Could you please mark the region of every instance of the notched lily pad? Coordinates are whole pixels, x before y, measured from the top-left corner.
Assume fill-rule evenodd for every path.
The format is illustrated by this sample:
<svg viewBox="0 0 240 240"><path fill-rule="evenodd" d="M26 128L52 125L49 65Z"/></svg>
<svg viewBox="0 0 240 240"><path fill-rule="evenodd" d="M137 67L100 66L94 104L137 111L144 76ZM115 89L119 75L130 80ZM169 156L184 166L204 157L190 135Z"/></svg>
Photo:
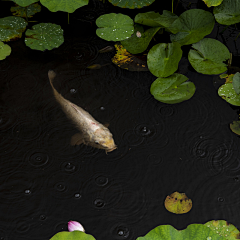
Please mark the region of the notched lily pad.
<svg viewBox="0 0 240 240"><path fill-rule="evenodd" d="M2 42L0 42L0 60L2 60L6 58L6 57L10 55L11 51L11 47L9 45L5 44Z"/></svg>
<svg viewBox="0 0 240 240"><path fill-rule="evenodd" d="M176 43L160 43L155 45L150 49L150 50L147 56L147 61L148 67L151 73L156 76L159 77L167 77L174 73L178 68L178 64L182 56L182 52L180 44Z"/></svg>
<svg viewBox="0 0 240 240"><path fill-rule="evenodd" d="M157 78L152 84L150 90L151 93L158 101L170 104L179 103L186 100L190 99L194 94L196 89L195 85L191 82L185 82L189 79L188 78L182 74L174 73L174 74L166 78Z"/></svg>
<svg viewBox="0 0 240 240"><path fill-rule="evenodd" d="M237 95L235 91L232 83L225 83L225 84L221 86L218 90L218 95L228 102L229 103L236 106L240 106L240 95Z"/></svg>
<svg viewBox="0 0 240 240"><path fill-rule="evenodd" d="M231 240L239 239L240 238L240 234L238 229L233 225L224 220L213 220L203 224L208 227L217 234L224 237L224 239Z"/></svg>
<svg viewBox="0 0 240 240"><path fill-rule="evenodd" d="M0 41L6 41L15 40L19 38L21 38L22 34L25 30L27 25L27 23L23 18L19 17L9 16L10 17L0 18Z"/></svg>
<svg viewBox="0 0 240 240"><path fill-rule="evenodd" d="M144 32L143 27L139 25L135 25L134 30L134 34L129 38L125 40L121 41L121 43L125 49L126 48L130 53L135 54L136 54L144 52L147 48L150 42L153 37L157 32L160 28L161 27L151 28L149 29Z"/></svg>
<svg viewBox="0 0 240 240"><path fill-rule="evenodd" d="M17 16L25 18L27 17L30 18L35 14L36 14L36 13L41 11L41 7L38 3L34 3L30 5L27 8L16 5L13 7L11 7L10 11L12 12L14 16Z"/></svg>
<svg viewBox="0 0 240 240"><path fill-rule="evenodd" d="M38 2L38 0L11 0L14 2L19 5L19 6L24 7L28 6L33 3Z"/></svg>
<svg viewBox="0 0 240 240"><path fill-rule="evenodd" d="M221 4L223 0L203 0L208 7L215 6L217 6Z"/></svg>
<svg viewBox="0 0 240 240"><path fill-rule="evenodd" d="M178 214L182 214L186 213L190 211L192 207L192 203L191 199L188 198L185 193L174 192L169 196L166 197L164 204L165 204L165 208L170 212Z"/></svg>
<svg viewBox="0 0 240 240"><path fill-rule="evenodd" d="M232 83L233 85L234 91L235 89L236 94L240 94L240 73L238 72L235 74L234 74Z"/></svg>
<svg viewBox="0 0 240 240"><path fill-rule="evenodd" d="M148 6L154 2L156 0L139 0L141 1L137 0L109 0L109 2L113 4L115 6L117 6L123 8L130 8L128 9L141 8L147 6Z"/></svg>
<svg viewBox="0 0 240 240"><path fill-rule="evenodd" d="M115 44L115 49L116 47L117 52L113 58L112 57L112 62L119 67L130 71L149 71L147 65L146 56L144 55L140 57L141 56L135 56L127 51L123 46L119 44Z"/></svg>
<svg viewBox="0 0 240 240"><path fill-rule="evenodd" d="M204 38L206 39L203 39L197 43L196 43L191 46L195 49L194 50L190 49L188 56L189 61L194 69L198 72L203 74L207 74L211 75L216 74L220 74L226 71L227 69L227 65L223 62L229 59L230 57L230 53L226 46L219 41L214 39L208 38Z"/></svg>
<svg viewBox="0 0 240 240"><path fill-rule="evenodd" d="M32 49L39 50L43 51L47 49L48 50L59 47L64 41L63 35L63 31L59 25L50 23L42 23L32 26L32 30L28 29L25 34L26 35L25 40L25 44Z"/></svg>
<svg viewBox="0 0 240 240"><path fill-rule="evenodd" d="M95 240L95 238L91 235L81 231L74 231L70 232L62 231L64 232L60 232L54 235L50 240L73 240L77 239L86 240Z"/></svg>
<svg viewBox="0 0 240 240"><path fill-rule="evenodd" d="M240 121L233 121L233 123L230 123L230 128L232 131L233 132L238 135L240 135Z"/></svg>
<svg viewBox="0 0 240 240"><path fill-rule="evenodd" d="M111 13L109 14L105 14L98 17L96 21L96 25L99 27L96 31L96 33L99 37L108 41L119 41L124 40L128 38L132 35L134 31L133 20L128 16L120 13L116 14L115 13Z"/></svg>
<svg viewBox="0 0 240 240"><path fill-rule="evenodd" d="M47 8L51 11L53 12L60 11L71 13L72 13L77 9L88 4L89 0L54 0L41 0L41 4Z"/></svg>

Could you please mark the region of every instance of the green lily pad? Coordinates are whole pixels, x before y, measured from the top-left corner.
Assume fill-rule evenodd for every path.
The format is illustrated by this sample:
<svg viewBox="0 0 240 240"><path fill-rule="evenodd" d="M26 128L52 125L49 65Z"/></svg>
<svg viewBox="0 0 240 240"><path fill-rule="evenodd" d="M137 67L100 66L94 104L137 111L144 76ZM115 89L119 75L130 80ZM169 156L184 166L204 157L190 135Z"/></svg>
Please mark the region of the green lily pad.
<svg viewBox="0 0 240 240"><path fill-rule="evenodd" d="M25 40L25 44L32 49L39 50L43 51L47 49L48 50L59 47L64 41L63 35L63 31L60 26L55 24L49 23L42 23L32 26L32 30L28 29L25 34L26 35Z"/></svg>
<svg viewBox="0 0 240 240"><path fill-rule="evenodd" d="M129 38L125 40L121 41L121 43L126 50L133 54L137 54L145 51L147 48L150 42L153 37L157 32L160 28L161 27L151 28L149 29L144 32L143 27L139 25L135 25L134 30L134 34ZM139 32L141 35L139 38L137 35Z"/></svg>
<svg viewBox="0 0 240 240"><path fill-rule="evenodd" d="M218 90L218 95L228 102L229 103L236 106L240 106L240 95L237 95L233 87L233 84L231 83L225 83L225 84L221 86Z"/></svg>
<svg viewBox="0 0 240 240"><path fill-rule="evenodd" d="M174 74L166 78L157 78L152 84L150 90L151 93L154 97L156 99L159 101L170 104L179 103L186 100L190 99L194 94L196 89L195 85L191 82L185 82L189 79L187 77L181 74L174 73Z"/></svg>
<svg viewBox="0 0 240 240"><path fill-rule="evenodd" d="M182 52L180 44L176 43L159 43L152 47L149 52L147 56L147 61L148 67L151 73L156 76L159 77L167 77L174 73L178 68L178 64L182 56Z"/></svg>
<svg viewBox="0 0 240 240"><path fill-rule="evenodd" d="M169 27L178 17L178 16L171 12L166 10L163 10L163 14L161 15L158 13L152 11L144 13L140 13L136 15L134 20L136 24L137 23L148 26L155 27Z"/></svg>
<svg viewBox="0 0 240 240"><path fill-rule="evenodd" d="M130 8L128 9L140 8L151 5L155 0L139 0L141 1L137 0L109 0L109 2L113 4L115 6L117 6L123 8Z"/></svg>
<svg viewBox="0 0 240 240"><path fill-rule="evenodd" d="M29 6L31 4L40 1L38 0L11 0L20 6L23 7Z"/></svg>
<svg viewBox="0 0 240 240"><path fill-rule="evenodd" d="M79 239L80 240L95 240L95 238L91 235L81 231L74 231L70 232L62 231L64 232L60 232L54 235L50 240L75 240Z"/></svg>
<svg viewBox="0 0 240 240"><path fill-rule="evenodd" d="M220 74L226 71L227 69L227 65L222 61L225 61L230 58L230 53L226 46L219 41L214 39L208 38L204 38L206 39L203 39L197 43L193 44L192 47L196 50L190 50L188 56L188 58L191 64L196 71L200 73L212 75L215 74Z"/></svg>
<svg viewBox="0 0 240 240"><path fill-rule="evenodd" d="M224 220L213 220L203 224L208 227L213 231L219 235L224 237L224 239L231 240L239 239L240 235L239 230L233 225L229 223Z"/></svg>
<svg viewBox="0 0 240 240"><path fill-rule="evenodd" d="M230 123L230 128L232 131L233 132L238 135L240 135L240 121L233 121L233 123Z"/></svg>
<svg viewBox="0 0 240 240"><path fill-rule="evenodd" d="M11 51L11 47L9 45L5 44L2 42L0 42L0 60L2 60L6 58L6 57L10 55Z"/></svg>
<svg viewBox="0 0 240 240"><path fill-rule="evenodd" d="M70 13L72 13L77 9L88 4L89 0L54 0L40 0L41 4L50 10L50 11L54 12L58 11L62 11Z"/></svg>
<svg viewBox="0 0 240 240"><path fill-rule="evenodd" d="M9 16L10 17L0 18L0 41L9 41L14 39L15 40L19 38L21 38L22 34L25 30L27 25L27 23L23 18L19 17Z"/></svg>
<svg viewBox="0 0 240 240"><path fill-rule="evenodd" d="M12 12L14 16L18 16L21 17L26 18L26 17L30 18L36 13L41 11L41 7L38 3L34 3L30 5L27 8L23 7L17 5L13 7L11 7L10 11ZM27 17L26 15L26 10L27 12Z"/></svg>
<svg viewBox="0 0 240 240"><path fill-rule="evenodd" d="M232 83L233 85L234 91L235 89L236 94L240 94L240 73L238 72L235 74L234 74Z"/></svg>
<svg viewBox="0 0 240 240"><path fill-rule="evenodd" d="M217 6L221 4L223 0L203 0L208 7L215 6Z"/></svg>
<svg viewBox="0 0 240 240"><path fill-rule="evenodd" d="M109 13L111 14L105 14L98 17L96 21L96 25L99 27L96 31L96 33L99 37L108 41L119 41L124 40L128 38L133 34L134 30L133 21L129 16L121 14Z"/></svg>
<svg viewBox="0 0 240 240"><path fill-rule="evenodd" d="M217 22L224 25L231 25L240 22L240 1L234 0L224 0L221 5L218 6L213 8L213 13Z"/></svg>
<svg viewBox="0 0 240 240"><path fill-rule="evenodd" d="M143 237L138 237L137 240L189 240L194 240L192 239L201 240L224 240L225 238L220 236L213 231L208 227L201 224L192 224L187 227L187 228L183 230L179 230L179 231L170 225L162 225L155 228L148 233Z"/></svg>
<svg viewBox="0 0 240 240"><path fill-rule="evenodd" d="M186 45L198 42L199 41L212 32L215 22L215 20L213 14L209 12L205 11L201 9L192 9L184 12L180 15L178 19L174 21L172 25L168 29L175 34L170 36L172 42L177 42L181 44L182 45Z"/></svg>

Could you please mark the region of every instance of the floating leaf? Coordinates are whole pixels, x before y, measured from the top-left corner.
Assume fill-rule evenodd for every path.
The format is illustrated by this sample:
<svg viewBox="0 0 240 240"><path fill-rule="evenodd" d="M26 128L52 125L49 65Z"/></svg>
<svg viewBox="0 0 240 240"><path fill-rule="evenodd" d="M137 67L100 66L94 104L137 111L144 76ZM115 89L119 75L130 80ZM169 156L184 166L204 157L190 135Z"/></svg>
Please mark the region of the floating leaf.
<svg viewBox="0 0 240 240"><path fill-rule="evenodd" d="M36 13L41 11L41 7L38 3L34 3L30 5L27 8L16 5L15 7L11 7L11 9L10 9L14 16L17 16L26 18L26 17L30 18ZM26 14L26 10L27 12L27 17Z"/></svg>
<svg viewBox="0 0 240 240"><path fill-rule="evenodd" d="M235 74L234 74L232 83L233 85L234 91L235 89L236 94L240 94L240 73L238 72Z"/></svg>
<svg viewBox="0 0 240 240"><path fill-rule="evenodd" d="M159 43L152 47L149 52L147 57L147 61L148 67L151 73L156 76L159 77L167 77L174 73L178 68L178 64L182 56L182 52L180 44L176 43Z"/></svg>
<svg viewBox="0 0 240 240"><path fill-rule="evenodd" d="M153 27L169 27L178 17L178 16L171 12L166 10L163 10L163 14L161 15L158 13L152 11L144 13L138 13L135 17L134 22L137 23Z"/></svg>
<svg viewBox="0 0 240 240"><path fill-rule="evenodd" d="M187 77L181 74L174 73L174 74L166 78L157 78L152 84L150 90L151 93L154 97L156 99L159 101L170 104L179 103L183 101L187 100L191 98L195 92L196 88L194 84L191 82L185 82L189 79Z"/></svg>
<svg viewBox="0 0 240 240"><path fill-rule="evenodd" d="M224 25L231 25L240 22L240 1L236 0L224 0L220 6L214 7L213 12L214 15L217 22Z"/></svg>
<svg viewBox="0 0 240 240"><path fill-rule="evenodd" d="M2 60L6 58L6 57L10 55L11 51L11 47L9 45L5 44L2 42L0 42L0 60Z"/></svg>
<svg viewBox="0 0 240 240"><path fill-rule="evenodd" d="M231 83L227 83L223 85L218 89L218 95L228 102L229 103L236 106L240 106L240 95L237 95L233 87L233 84Z"/></svg>
<svg viewBox="0 0 240 240"><path fill-rule="evenodd" d="M62 11L70 13L72 13L77 9L88 4L89 0L54 0L40 0L41 4L50 10L50 11L54 12L58 11Z"/></svg>
<svg viewBox="0 0 240 240"><path fill-rule="evenodd" d="M117 52L113 58L112 57L112 62L118 66L118 67L129 70L130 71L148 71L146 58L144 55L142 58L139 56L135 56L128 52L122 45L116 44L115 47L117 51Z"/></svg>
<svg viewBox="0 0 240 240"><path fill-rule="evenodd" d="M19 5L19 6L24 7L28 6L33 3L38 2L38 0L11 0L14 2Z"/></svg>
<svg viewBox="0 0 240 240"><path fill-rule="evenodd" d="M215 20L213 14L209 12L205 11L201 9L192 9L184 12L180 15L178 19L174 21L172 25L169 28L169 30L176 34L174 36L173 33L170 37L172 42L177 42L181 44L182 45L186 45L198 42L199 41L212 32L215 22Z"/></svg>
<svg viewBox="0 0 240 240"><path fill-rule="evenodd" d="M165 208L170 212L178 214L182 214L186 213L190 211L192 207L192 203L191 199L188 198L185 193L174 192L169 196L166 197L164 204L165 204Z"/></svg>
<svg viewBox="0 0 240 240"><path fill-rule="evenodd" d="M192 224L187 227L187 228L183 230L179 230L179 231L170 225L162 225L155 228L149 232L143 237L138 237L137 240L189 240L194 240L192 239L201 240L224 240L225 238L220 236L213 231L208 227L201 224Z"/></svg>
<svg viewBox="0 0 240 240"><path fill-rule="evenodd" d="M155 28L151 28L147 30L144 33L143 27L139 25L135 25L134 30L134 34L128 39L121 41L121 43L126 50L133 54L137 54L145 51L147 48L151 40L156 33L160 28L160 27ZM141 37L137 37L137 33L138 31L141 35Z"/></svg>
<svg viewBox="0 0 240 240"><path fill-rule="evenodd" d="M223 0L203 0L208 7L215 6L217 6L221 4Z"/></svg>
<svg viewBox="0 0 240 240"><path fill-rule="evenodd" d="M233 132L238 135L240 135L240 121L233 121L233 123L230 123L230 128L232 131Z"/></svg>
<svg viewBox="0 0 240 240"><path fill-rule="evenodd" d="M120 14L111 13L109 14L105 14L98 17L96 21L96 25L99 27L96 31L96 33L99 37L108 41L119 41L124 40L130 37L133 33L134 32L133 21L129 16L119 13Z"/></svg>
<svg viewBox="0 0 240 240"><path fill-rule="evenodd" d="M32 30L28 29L25 34L26 36L25 41L26 45L32 49L40 50L43 51L47 49L50 50L59 47L64 41L63 35L63 31L60 26L55 24L49 23L42 23L32 26Z"/></svg>
<svg viewBox="0 0 240 240"><path fill-rule="evenodd" d="M109 0L109 2L110 2L115 6L117 6L123 8L130 8L128 9L141 8L147 6L148 6L154 2L156 0L139 0L141 1L137 0Z"/></svg>
<svg viewBox="0 0 240 240"><path fill-rule="evenodd" d="M27 25L27 23L23 18L19 17L9 16L11 17L0 18L0 41L9 41L15 39L21 38L22 34L25 30Z"/></svg>
<svg viewBox="0 0 240 240"><path fill-rule="evenodd" d="M78 240L76 239L83 240L95 240L95 239L92 235L84 233L85 232L79 231L74 231L70 232L62 231L64 232L60 232L54 235L50 240Z"/></svg>
<svg viewBox="0 0 240 240"><path fill-rule="evenodd" d="M196 71L200 73L212 75L213 74L219 74L225 72L227 69L227 65L222 61L225 61L230 58L230 53L225 45L220 42L220 41L214 39L208 38L204 38L206 39L203 39L197 43L193 44L192 47L196 50L190 50L188 56L188 58L191 64Z"/></svg>
<svg viewBox="0 0 240 240"><path fill-rule="evenodd" d="M233 240L238 239L240 238L240 234L238 229L233 225L224 220L213 220L203 224L208 227L213 231L219 235L224 237L224 239L229 240Z"/></svg>

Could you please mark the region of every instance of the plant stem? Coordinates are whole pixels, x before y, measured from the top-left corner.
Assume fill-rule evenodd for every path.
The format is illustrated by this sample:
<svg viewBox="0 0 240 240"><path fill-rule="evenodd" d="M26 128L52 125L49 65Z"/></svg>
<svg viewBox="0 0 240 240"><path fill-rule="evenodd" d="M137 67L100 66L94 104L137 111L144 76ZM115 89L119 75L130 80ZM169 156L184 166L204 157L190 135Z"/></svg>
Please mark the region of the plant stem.
<svg viewBox="0 0 240 240"><path fill-rule="evenodd" d="M228 25L219 33L219 34L223 33L228 27Z"/></svg>
<svg viewBox="0 0 240 240"><path fill-rule="evenodd" d="M238 37L240 34L240 32L235 39L235 41L236 41Z"/></svg>
<svg viewBox="0 0 240 240"><path fill-rule="evenodd" d="M25 7L26 20L28 23L28 19L27 12L28 6Z"/></svg>
<svg viewBox="0 0 240 240"><path fill-rule="evenodd" d="M172 0L172 14L173 12L173 6L174 0Z"/></svg>
<svg viewBox="0 0 240 240"><path fill-rule="evenodd" d="M69 23L69 12L68 14L68 25Z"/></svg>

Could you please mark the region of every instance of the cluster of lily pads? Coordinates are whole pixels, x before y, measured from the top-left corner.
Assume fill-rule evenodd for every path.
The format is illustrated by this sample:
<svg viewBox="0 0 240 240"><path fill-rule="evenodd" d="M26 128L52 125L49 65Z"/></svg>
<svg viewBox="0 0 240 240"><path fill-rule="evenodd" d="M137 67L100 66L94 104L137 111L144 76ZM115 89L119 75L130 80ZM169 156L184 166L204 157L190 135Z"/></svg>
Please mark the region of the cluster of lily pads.
<svg viewBox="0 0 240 240"><path fill-rule="evenodd" d="M190 240L194 239L203 240L230 240L239 239L240 234L238 229L233 225L229 223L224 220L213 220L203 224L193 224L189 225L186 229L182 230L178 230L170 225L161 225L148 232L145 236L139 237L135 240L152 240L156 239L161 240L174 240L179 239ZM84 229L82 225L78 222L74 221L70 221L68 224L68 231L59 232L53 236L50 240L64 240L68 239L75 240L96 240L91 234L86 234Z"/></svg>

